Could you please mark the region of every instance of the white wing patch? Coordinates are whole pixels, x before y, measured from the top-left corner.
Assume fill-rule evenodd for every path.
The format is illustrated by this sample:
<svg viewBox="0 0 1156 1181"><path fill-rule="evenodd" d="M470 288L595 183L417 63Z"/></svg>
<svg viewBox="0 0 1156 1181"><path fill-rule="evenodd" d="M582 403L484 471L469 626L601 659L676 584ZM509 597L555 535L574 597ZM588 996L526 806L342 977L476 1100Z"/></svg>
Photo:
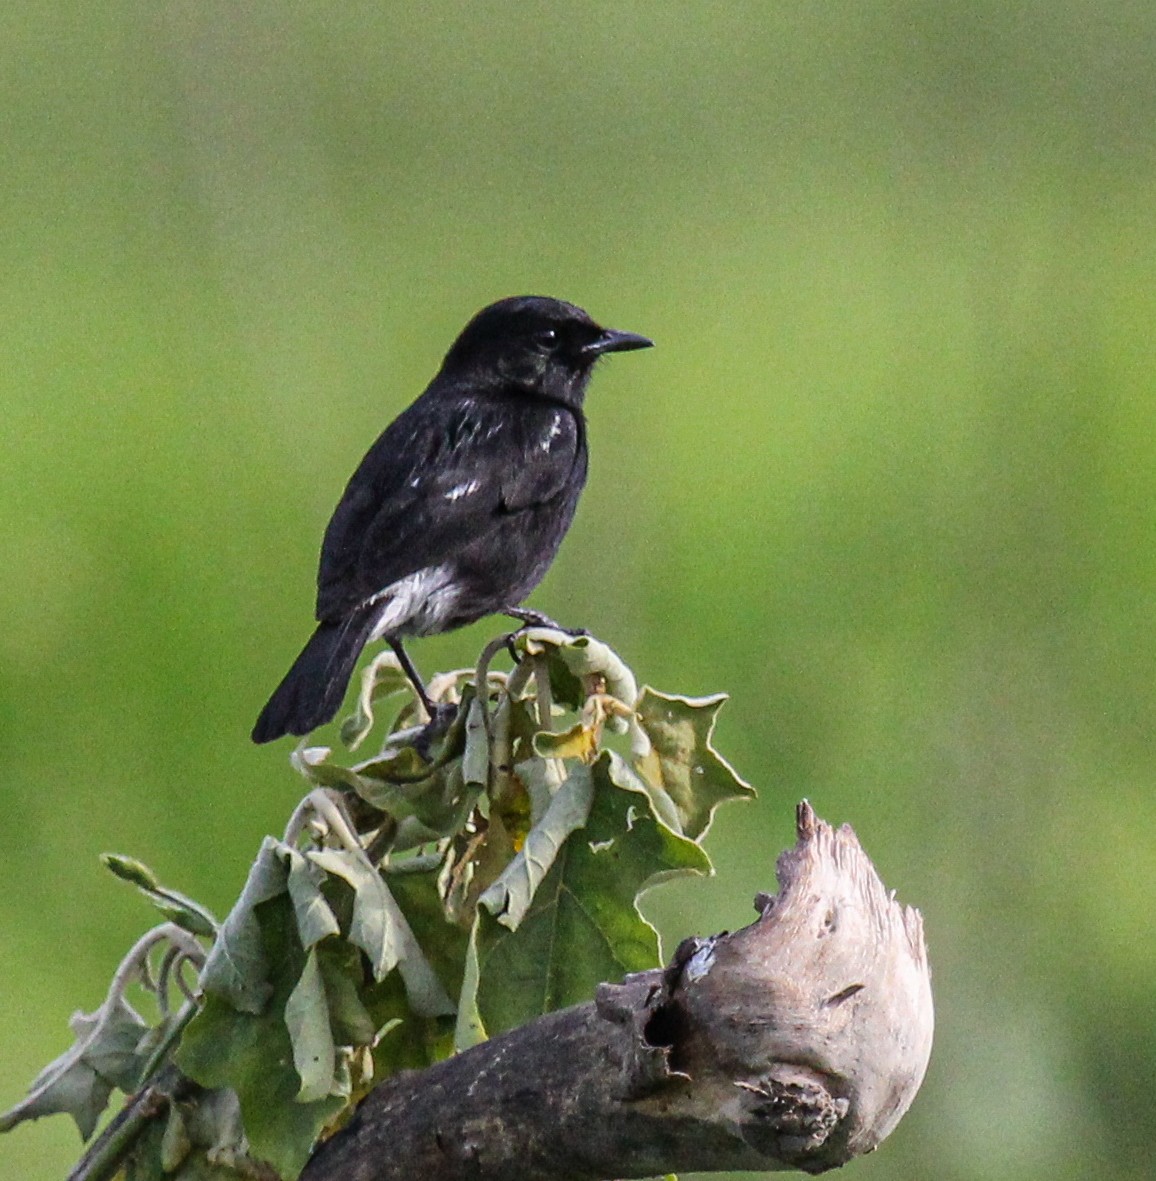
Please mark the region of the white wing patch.
<svg viewBox="0 0 1156 1181"><path fill-rule="evenodd" d="M552 440L557 437L562 433L562 417L560 413L555 413L552 423L548 431L539 444L540 448L543 452L548 452L551 446Z"/></svg>
<svg viewBox="0 0 1156 1181"><path fill-rule="evenodd" d="M453 502L463 497L471 495L480 488L480 481L476 480L471 480L467 482L457 485L444 495L445 500Z"/></svg>
<svg viewBox="0 0 1156 1181"><path fill-rule="evenodd" d="M382 603L382 610L372 633L372 639L401 635L428 635L440 631L455 609L460 589L453 581L453 572L449 564L424 568L393 583L374 596L374 601Z"/></svg>

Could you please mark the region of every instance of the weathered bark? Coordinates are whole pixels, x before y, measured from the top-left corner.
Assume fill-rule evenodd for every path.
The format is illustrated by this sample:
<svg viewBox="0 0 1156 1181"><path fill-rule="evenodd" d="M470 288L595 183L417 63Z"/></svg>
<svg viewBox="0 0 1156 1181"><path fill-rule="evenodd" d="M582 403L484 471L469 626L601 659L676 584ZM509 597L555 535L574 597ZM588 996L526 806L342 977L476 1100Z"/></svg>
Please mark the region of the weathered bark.
<svg viewBox="0 0 1156 1181"><path fill-rule="evenodd" d="M929 973L920 915L889 896L849 826L834 831L803 802L797 811L798 844L778 859L779 895L758 897L759 919L741 931L681 944L669 967L601 986L596 1002L553 1013L426 1070L391 1077L364 1100L351 1123L318 1150L301 1181L446 1181L463 1178L522 1181L640 1177L673 1171L800 1169L820 1173L874 1149L897 1123L918 1091L930 1054L933 1020Z"/></svg>

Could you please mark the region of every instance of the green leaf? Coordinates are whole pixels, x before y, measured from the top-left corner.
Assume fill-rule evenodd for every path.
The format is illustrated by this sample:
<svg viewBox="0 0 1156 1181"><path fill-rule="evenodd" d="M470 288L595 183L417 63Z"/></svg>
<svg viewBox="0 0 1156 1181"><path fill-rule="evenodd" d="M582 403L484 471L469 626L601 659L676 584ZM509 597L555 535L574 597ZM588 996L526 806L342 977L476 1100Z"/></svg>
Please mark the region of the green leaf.
<svg viewBox="0 0 1156 1181"><path fill-rule="evenodd" d="M554 863L569 836L585 824L589 815L594 792L593 775L589 766L581 764L573 767L550 801L541 819L529 832L522 847L495 881L484 891L479 900L501 924L513 930L519 926L530 907L536 891Z"/></svg>
<svg viewBox="0 0 1156 1181"><path fill-rule="evenodd" d="M402 1070L421 1070L449 1056L452 1051L452 1020L447 1016L433 1018L417 1017L410 1008L403 983L398 975L394 974L382 981L375 983L366 991L363 999L381 1033L372 1051L374 1079L378 1081Z"/></svg>
<svg viewBox="0 0 1156 1181"><path fill-rule="evenodd" d="M286 1003L285 1020L292 1046L294 1064L301 1081L296 1098L299 1103L310 1103L324 1098L332 1092L336 1062L336 1050L331 1030L327 996L315 949L310 950L300 977Z"/></svg>
<svg viewBox="0 0 1156 1181"><path fill-rule="evenodd" d="M128 856L110 853L100 855L101 862L117 877L145 891L154 891L160 888L159 880L153 871L141 861Z"/></svg>
<svg viewBox="0 0 1156 1181"><path fill-rule="evenodd" d="M194 935L210 938L214 936L220 924L209 911L194 900L185 895L162 886L155 874L148 866L136 859L117 854L106 853L101 855L101 861L115 876L134 885L153 902L154 906L168 919Z"/></svg>
<svg viewBox="0 0 1156 1181"><path fill-rule="evenodd" d="M490 1036L517 1026L554 1009L589 999L598 983L659 964L658 934L639 912L636 900L645 889L670 876L688 872L709 873L710 861L698 845L656 821L644 796L615 787L610 777L607 753L593 765L594 797L586 827L566 841L516 932L507 929L481 907L477 919L479 977L477 1005Z"/></svg>
<svg viewBox="0 0 1156 1181"><path fill-rule="evenodd" d="M219 996L238 1010L255 1014L261 1012L274 989L269 980L269 963L264 952L260 928L255 916L255 908L287 891L288 873L283 861L283 855L288 847L271 837L265 837L240 897L221 926L200 976L200 987L205 993Z"/></svg>
<svg viewBox="0 0 1156 1181"><path fill-rule="evenodd" d="M650 748L635 758L635 767L658 814L669 824L672 816L677 818L675 829L696 842L706 834L717 806L726 800L753 797L755 792L714 749L711 741L718 711L727 697L723 694L698 699L664 694L645 687L635 706L636 717Z"/></svg>
<svg viewBox="0 0 1156 1181"><path fill-rule="evenodd" d="M335 1044L349 1047L372 1046L379 1027L364 1004L359 989L363 982L362 960L360 951L348 943L331 941L316 948L317 961L324 984L330 1024Z"/></svg>
<svg viewBox="0 0 1156 1181"><path fill-rule="evenodd" d="M458 996L465 967L468 932L447 920L438 887L438 867L422 872L390 872L387 879L390 891L405 917L413 935L448 996Z"/></svg>
<svg viewBox="0 0 1156 1181"><path fill-rule="evenodd" d="M271 966L268 979L271 991L261 1012L239 1011L222 994L208 993L201 1011L186 1028L175 1056L178 1067L192 1080L207 1088L230 1088L236 1092L251 1157L267 1161L286 1181L297 1176L322 1129L345 1107L345 1099L330 1094L311 1102L298 1102L302 1081L295 1066L294 1049L285 1018L285 1010L306 966L306 955L300 944L295 913L285 890L251 909L261 946L261 959Z"/></svg>

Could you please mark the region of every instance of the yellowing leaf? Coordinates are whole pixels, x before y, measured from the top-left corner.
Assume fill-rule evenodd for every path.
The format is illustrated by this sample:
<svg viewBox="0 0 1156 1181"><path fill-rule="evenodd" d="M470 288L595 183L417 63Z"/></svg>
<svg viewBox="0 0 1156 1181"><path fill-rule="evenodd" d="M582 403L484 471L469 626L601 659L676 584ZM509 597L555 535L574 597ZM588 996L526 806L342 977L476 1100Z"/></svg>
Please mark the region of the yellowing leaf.
<svg viewBox="0 0 1156 1181"><path fill-rule="evenodd" d="M559 733L544 731L535 734L533 741L534 752L543 758L575 758L587 763L591 763L598 754L598 733L583 722L579 722L567 730Z"/></svg>

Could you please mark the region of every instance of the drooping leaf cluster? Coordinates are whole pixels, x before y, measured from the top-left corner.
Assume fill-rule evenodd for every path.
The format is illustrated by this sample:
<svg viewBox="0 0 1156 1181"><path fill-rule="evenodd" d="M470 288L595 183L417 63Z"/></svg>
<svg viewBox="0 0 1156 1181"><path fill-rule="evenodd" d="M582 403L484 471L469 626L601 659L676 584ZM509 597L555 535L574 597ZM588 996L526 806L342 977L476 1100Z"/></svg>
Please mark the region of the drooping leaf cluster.
<svg viewBox="0 0 1156 1181"><path fill-rule="evenodd" d="M383 653L364 671L354 713L341 728L342 741L357 750L389 712L379 752L360 762L337 761L328 748L299 746L292 762L310 786L281 839L265 838L238 901L220 924L194 901L162 887L144 866L124 858L106 858L110 868L139 887L170 920L149 936L165 947L159 983L146 952L123 964L102 1010L73 1020L78 1043L36 1079L27 1099L4 1117L3 1128L53 1112L70 1112L88 1139L115 1086L128 1092L152 1084L162 1095L165 1118L143 1121L123 1166L131 1181L236 1177L295 1178L318 1139L336 1129L374 1082L400 1069L425 1066L466 1045L591 996L598 982L659 964L658 935L637 909L640 894L668 876L711 870L701 843L718 802L753 793L713 748L710 737L723 696L691 700L642 689L617 654L593 638L534 627L491 642L476 667L436 677L429 689L453 720L427 723L391 653ZM126 1001L125 991L133 981L165 996L151 1024ZM189 962L197 969L195 993L174 1013L167 994ZM490 670L490 662L507 646L516 661L511 673Z"/></svg>

